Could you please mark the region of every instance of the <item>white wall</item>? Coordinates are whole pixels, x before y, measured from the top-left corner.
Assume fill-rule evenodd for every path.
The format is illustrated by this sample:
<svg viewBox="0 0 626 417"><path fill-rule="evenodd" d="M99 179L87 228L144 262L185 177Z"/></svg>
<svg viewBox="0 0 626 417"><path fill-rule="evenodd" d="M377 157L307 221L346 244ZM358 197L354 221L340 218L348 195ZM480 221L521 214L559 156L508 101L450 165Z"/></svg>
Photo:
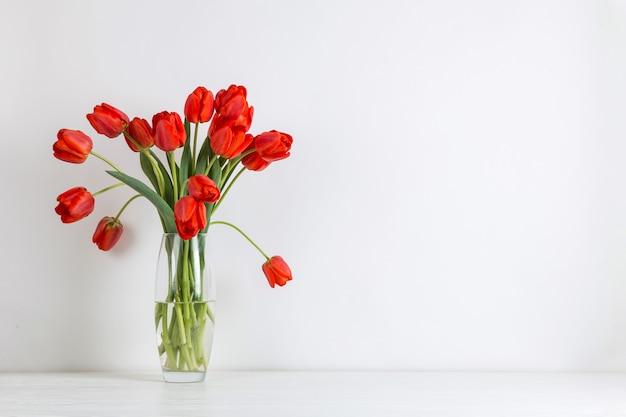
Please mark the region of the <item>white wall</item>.
<svg viewBox="0 0 626 417"><path fill-rule="evenodd" d="M252 132L276 128L294 135L293 157L242 179L217 216L240 225L271 254L280 254L291 264L295 278L284 288L270 289L261 272L262 257L229 229L214 229L215 265L220 277L217 333L211 365L213 369L583 370L626 370L626 191L625 137L626 9L624 1L252 1L85 1L5 0L0 3L0 115L4 156L0 165L3 183L0 302L0 370L85 370L158 369L152 325L153 277L160 232L156 213L147 201L138 201L124 213L125 237L113 251L103 254L89 241L98 218L116 213L131 191L119 189L99 197L95 214L78 223L63 226L54 212L57 194L77 184L96 190L111 183L98 159L76 167L53 159L51 147L59 127L91 130L84 116L103 101L146 119L164 109L181 112L186 95L199 84L215 91L232 83L245 85L256 111ZM138 163L122 142L94 135L96 150L139 176Z"/></svg>

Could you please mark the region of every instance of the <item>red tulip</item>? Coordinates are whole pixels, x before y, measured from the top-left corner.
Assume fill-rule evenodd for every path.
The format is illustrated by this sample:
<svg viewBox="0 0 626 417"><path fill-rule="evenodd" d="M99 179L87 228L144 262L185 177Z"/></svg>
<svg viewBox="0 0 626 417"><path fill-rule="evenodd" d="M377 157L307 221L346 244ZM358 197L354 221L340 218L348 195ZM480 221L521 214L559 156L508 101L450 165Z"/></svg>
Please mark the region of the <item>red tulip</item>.
<svg viewBox="0 0 626 417"><path fill-rule="evenodd" d="M289 157L291 147L293 140L290 135L274 130L262 133L260 135L256 136L254 141L256 150L260 157L269 162L280 160Z"/></svg>
<svg viewBox="0 0 626 417"><path fill-rule="evenodd" d="M137 145L144 149L150 148L154 143L154 139L151 126L145 119L135 117L130 122L127 129L124 133L128 145L134 152L139 152L142 150Z"/></svg>
<svg viewBox="0 0 626 417"><path fill-rule="evenodd" d="M241 154L249 145L253 139L252 135L247 135L245 129L242 127L231 127L227 124L218 129L210 135L210 145L212 150L219 155L229 159L233 158ZM214 121L217 119L217 116Z"/></svg>
<svg viewBox="0 0 626 417"><path fill-rule="evenodd" d="M188 97L185 104L184 111L186 119L193 123L199 123L208 122L212 117L214 109L214 100L213 93L205 88L200 86L195 89Z"/></svg>
<svg viewBox="0 0 626 417"><path fill-rule="evenodd" d="M189 195L190 196L201 202L213 203L220 199L220 192L216 183L212 179L207 176L199 174L200 175L195 175L189 178L187 188Z"/></svg>
<svg viewBox="0 0 626 417"><path fill-rule="evenodd" d="M174 204L174 212L175 222L178 233L183 240L187 240L197 235L200 231L206 227L206 209L203 203L190 196L183 196Z"/></svg>
<svg viewBox="0 0 626 417"><path fill-rule="evenodd" d="M93 144L91 138L82 132L77 130L60 129L57 135L57 140L53 145L54 156L58 159L66 162L75 163L83 163L86 159L93 148Z"/></svg>
<svg viewBox="0 0 626 417"><path fill-rule="evenodd" d="M112 217L104 217L99 222L91 240L98 246L99 250L107 251L114 247L121 237L123 233L123 226L120 221Z"/></svg>
<svg viewBox="0 0 626 417"><path fill-rule="evenodd" d="M242 158L241 162L248 170L257 171L261 171L265 169L271 163L261 158L257 151L255 151ZM246 151L251 150L249 149L254 149L254 142L251 142Z"/></svg>
<svg viewBox="0 0 626 417"><path fill-rule="evenodd" d="M224 115L215 115L209 129L209 136L213 132L225 126L232 128L238 127L242 128L246 132L250 129L254 113L254 107L248 107L247 102L242 111L234 117L228 117Z"/></svg>
<svg viewBox="0 0 626 417"><path fill-rule="evenodd" d="M288 281L292 280L292 275L291 271L289 267L282 257L278 256L272 256L268 261L263 264L262 269L271 287L274 289L275 285L284 286Z"/></svg>
<svg viewBox="0 0 626 417"><path fill-rule="evenodd" d="M154 144L160 149L167 152L172 151L184 145L186 141L186 134L183 123L179 115L174 112L163 111L153 116L153 126Z"/></svg>
<svg viewBox="0 0 626 417"><path fill-rule="evenodd" d="M247 93L246 88L242 86L231 85L225 90L223 89L218 92L215 97L215 111L220 116L229 119L235 119L248 108L247 98L246 100Z"/></svg>
<svg viewBox="0 0 626 417"><path fill-rule="evenodd" d="M64 223L72 223L87 217L94 210L95 200L92 194L83 187L75 187L68 190L58 196L57 199L59 203L55 209L55 212L61 216L61 221Z"/></svg>
<svg viewBox="0 0 626 417"><path fill-rule="evenodd" d="M87 115L87 119L95 130L99 133L111 138L115 138L121 134L129 123L129 119L127 115L114 107L104 103L100 105L95 106L94 112Z"/></svg>
<svg viewBox="0 0 626 417"><path fill-rule="evenodd" d="M221 90L216 94L215 101L215 109L216 113L211 123L208 134L212 150L219 155L230 159L242 153L247 147L251 140L245 133L250 129L254 112L254 108L249 106L246 99L246 89L242 86L231 85L227 90Z"/></svg>

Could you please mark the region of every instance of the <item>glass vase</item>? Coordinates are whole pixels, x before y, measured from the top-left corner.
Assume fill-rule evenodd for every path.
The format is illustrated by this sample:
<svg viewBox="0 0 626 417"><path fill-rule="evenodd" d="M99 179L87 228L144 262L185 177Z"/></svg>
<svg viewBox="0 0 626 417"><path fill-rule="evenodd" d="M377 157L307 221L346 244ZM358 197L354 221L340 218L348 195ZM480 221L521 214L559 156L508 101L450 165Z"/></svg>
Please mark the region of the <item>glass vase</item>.
<svg viewBox="0 0 626 417"><path fill-rule="evenodd" d="M162 238L157 265L155 299L155 320L158 348L164 380L168 382L199 382L204 381L210 356L214 331L215 281L209 260L208 241L207 235L202 233L188 240L183 240L177 233L165 233Z"/></svg>

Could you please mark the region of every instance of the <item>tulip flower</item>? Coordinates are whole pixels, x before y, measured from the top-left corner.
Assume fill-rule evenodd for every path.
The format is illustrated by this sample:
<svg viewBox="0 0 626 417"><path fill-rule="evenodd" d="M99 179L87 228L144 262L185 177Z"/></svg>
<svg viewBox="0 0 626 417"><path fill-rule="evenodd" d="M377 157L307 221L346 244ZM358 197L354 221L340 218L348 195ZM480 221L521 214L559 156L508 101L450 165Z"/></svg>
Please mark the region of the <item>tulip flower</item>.
<svg viewBox="0 0 626 417"><path fill-rule="evenodd" d="M230 159L242 153L247 147L251 140L245 133L250 129L254 112L254 108L249 106L246 100L246 89L242 86L231 85L227 90L221 90L216 94L215 101L215 108L216 114L213 118L208 133L212 150L219 155Z"/></svg>
<svg viewBox="0 0 626 417"><path fill-rule="evenodd" d="M129 119L127 115L114 107L104 103L100 105L95 106L94 112L87 115L87 119L95 130L99 133L111 138L115 138L121 134L129 123Z"/></svg>
<svg viewBox="0 0 626 417"><path fill-rule="evenodd" d="M225 126L228 126L232 128L237 127L241 127L247 132L251 126L254 113L254 107L250 107L246 104L240 113L239 113L234 117L228 117L221 115L216 114L213 118L209 131L209 136L213 132Z"/></svg>
<svg viewBox="0 0 626 417"><path fill-rule="evenodd" d="M216 183L210 178L204 175L199 174L189 178L187 188L189 195L199 201L210 203L216 202L220 197L220 192Z"/></svg>
<svg viewBox="0 0 626 417"><path fill-rule="evenodd" d="M280 160L286 158L290 155L290 151L293 140L290 135L274 130L262 133L256 136L254 140L256 151L261 158L269 162Z"/></svg>
<svg viewBox="0 0 626 417"><path fill-rule="evenodd" d="M178 233L183 240L187 240L192 238L197 235L200 231L206 227L206 209L205 204L190 196L183 196L174 204L174 215L175 223Z"/></svg>
<svg viewBox="0 0 626 417"><path fill-rule="evenodd" d="M237 127L231 128L230 126L226 125L215 131L209 138L211 149L217 154L229 159L233 158L241 154L249 145L253 140L252 135L247 135L245 131L242 127Z"/></svg>
<svg viewBox="0 0 626 417"><path fill-rule="evenodd" d="M263 264L262 269L271 287L274 289L275 285L284 286L288 281L292 280L292 275L291 271L289 267L282 257L278 256L274 256L269 259Z"/></svg>
<svg viewBox="0 0 626 417"><path fill-rule="evenodd" d="M153 126L154 144L160 149L167 152L173 151L178 148L183 146L186 141L186 134L183 123L179 115L174 112L163 111L153 116Z"/></svg>
<svg viewBox="0 0 626 417"><path fill-rule="evenodd" d="M57 140L53 145L54 156L58 159L66 162L75 163L83 163L87 158L93 147L93 143L90 137L78 130L60 129L57 135Z"/></svg>
<svg viewBox="0 0 626 417"><path fill-rule="evenodd" d="M218 115L227 119L235 119L247 109L248 105L246 97L247 93L246 88L243 86L230 85L227 89L223 89L218 92L215 97L215 110Z"/></svg>
<svg viewBox="0 0 626 417"><path fill-rule="evenodd" d="M104 217L99 222L93 235L92 240L98 247L101 251L107 251L114 247L121 237L123 233L123 226L117 218L109 217Z"/></svg>
<svg viewBox="0 0 626 417"><path fill-rule="evenodd" d="M134 152L139 152L142 150L137 145L144 149L150 148L154 143L154 139L151 126L145 119L135 117L135 118L131 120L124 134L128 145Z"/></svg>
<svg viewBox="0 0 626 417"><path fill-rule="evenodd" d="M72 223L87 217L94 210L95 200L92 194L83 187L75 187L68 190L58 196L57 200L59 203L55 209L55 212L61 216L61 221L64 223Z"/></svg>
<svg viewBox="0 0 626 417"><path fill-rule="evenodd" d="M200 86L195 89L187 98L184 109L185 118L192 123L199 123L208 122L212 117L214 109L214 100L213 93L205 88Z"/></svg>

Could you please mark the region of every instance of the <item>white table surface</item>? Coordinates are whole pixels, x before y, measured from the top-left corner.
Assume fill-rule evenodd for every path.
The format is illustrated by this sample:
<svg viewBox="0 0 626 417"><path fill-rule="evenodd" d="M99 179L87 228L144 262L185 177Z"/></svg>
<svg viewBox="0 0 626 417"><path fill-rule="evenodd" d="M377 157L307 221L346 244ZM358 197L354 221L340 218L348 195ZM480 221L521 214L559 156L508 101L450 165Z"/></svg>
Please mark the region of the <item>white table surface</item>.
<svg viewBox="0 0 626 417"><path fill-rule="evenodd" d="M220 372L210 371L205 382L192 384L163 383L160 373L0 373L0 416L82 416L142 416L245 416L249 417L312 416L321 417L334 416L351 417L384 416L488 417L543 416L549 417L572 416L626 416L626 374L528 373L428 373L406 372Z"/></svg>

